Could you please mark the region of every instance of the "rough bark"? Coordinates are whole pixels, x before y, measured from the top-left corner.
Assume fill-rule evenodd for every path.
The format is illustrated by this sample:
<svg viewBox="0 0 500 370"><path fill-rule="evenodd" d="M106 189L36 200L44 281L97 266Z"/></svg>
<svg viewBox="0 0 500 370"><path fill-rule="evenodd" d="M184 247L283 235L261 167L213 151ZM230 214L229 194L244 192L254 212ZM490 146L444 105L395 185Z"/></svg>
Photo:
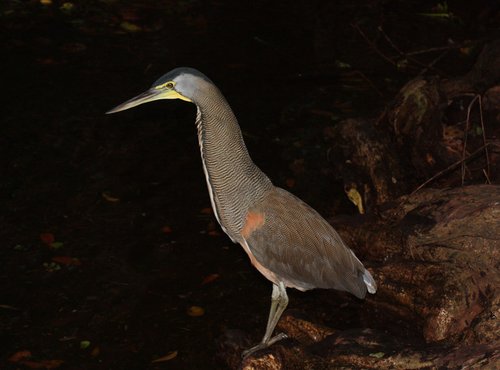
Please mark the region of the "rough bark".
<svg viewBox="0 0 500 370"><path fill-rule="evenodd" d="M366 209L370 211L399 197L436 175L434 183L440 187L460 185L464 183L495 182L500 176L500 79L500 42L493 42L484 48L471 72L459 78L447 79L418 77L406 84L378 120L354 119L344 121L331 130L333 167L344 180L346 190L355 189L360 193Z"/></svg>
<svg viewBox="0 0 500 370"><path fill-rule="evenodd" d="M330 131L336 146L332 149L334 170L343 177L347 192L353 189L361 195L361 207L369 215L357 218L356 223L336 220L335 227L372 272L379 286L377 293L360 304L358 328L339 330L312 323L304 314L288 311L278 325L278 329L287 333L289 338L243 360L234 354L246 345L223 346L222 350L230 367L246 369L330 369L334 368L401 369L421 369L460 368L489 369L500 368L500 185L477 185L463 186L463 182L476 184L488 181L494 184L500 177L500 146L497 138L500 131L500 42L495 42L485 47L472 71L458 79L448 80L419 78L409 82L378 120L346 120ZM432 184L441 189L425 187L411 193L419 184L437 174ZM483 122L479 114L474 115L472 107L481 100ZM331 310L331 316L341 315L340 311ZM479 128L482 134L474 136L474 130ZM486 138L488 153L483 149ZM456 105L462 105L465 109L457 110Z"/></svg>
<svg viewBox="0 0 500 370"><path fill-rule="evenodd" d="M378 293L366 301L366 322L381 322L395 320L410 323L421 330L422 342L410 340L393 328L387 330L368 328L360 329L338 330L311 323L304 314L290 311L280 321L278 330L288 334L289 338L247 358L239 365L240 359L233 357L232 367L246 369L326 369L330 368L407 369L460 368L466 364L475 369L492 369L500 365L500 273L500 186L483 185L441 190L425 190L411 196L401 198L398 205L382 214L382 218L359 226L345 226L339 229L346 240L366 260L372 261L370 268L379 283ZM385 226L386 232L381 234L377 231Z"/></svg>

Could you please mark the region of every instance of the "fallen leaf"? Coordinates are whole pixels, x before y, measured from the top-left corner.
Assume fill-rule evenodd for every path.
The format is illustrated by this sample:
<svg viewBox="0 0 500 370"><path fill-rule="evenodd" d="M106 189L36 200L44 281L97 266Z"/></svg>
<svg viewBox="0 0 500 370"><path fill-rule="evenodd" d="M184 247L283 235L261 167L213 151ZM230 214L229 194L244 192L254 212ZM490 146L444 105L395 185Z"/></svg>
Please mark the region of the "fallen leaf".
<svg viewBox="0 0 500 370"><path fill-rule="evenodd" d="M60 10L64 12L69 13L74 10L75 7L73 3L69 2L65 2L60 6Z"/></svg>
<svg viewBox="0 0 500 370"><path fill-rule="evenodd" d="M369 355L370 357L374 357L379 359L383 357L384 357L385 353L381 352L376 352L378 353L370 353Z"/></svg>
<svg viewBox="0 0 500 370"><path fill-rule="evenodd" d="M119 202L120 200L119 198L111 195L107 192L102 192L102 196L106 201L114 203Z"/></svg>
<svg viewBox="0 0 500 370"><path fill-rule="evenodd" d="M188 316L195 317L199 317L204 315L205 311L202 307L196 306L192 306L188 308L187 311Z"/></svg>
<svg viewBox="0 0 500 370"><path fill-rule="evenodd" d="M63 247L64 245L64 243L62 242L54 242L50 244L50 247L53 249L58 249Z"/></svg>
<svg viewBox="0 0 500 370"><path fill-rule="evenodd" d="M57 60L52 58L39 58L35 60L37 61L37 62L44 65L55 65L60 64L60 61Z"/></svg>
<svg viewBox="0 0 500 370"><path fill-rule="evenodd" d="M10 310L19 311L20 309L13 306L4 304L0 304L0 309L5 309Z"/></svg>
<svg viewBox="0 0 500 370"><path fill-rule="evenodd" d="M203 278L201 285L204 285L212 282L220 278L220 275L216 273L213 273Z"/></svg>
<svg viewBox="0 0 500 370"><path fill-rule="evenodd" d="M16 363L31 357L32 355L30 351L28 350L22 350L16 352L9 357L8 360L10 362Z"/></svg>
<svg viewBox="0 0 500 370"><path fill-rule="evenodd" d="M294 175L297 176L301 175L304 173L306 168L305 161L302 157L301 159L296 159L288 166Z"/></svg>
<svg viewBox="0 0 500 370"><path fill-rule="evenodd" d="M361 195L354 186L347 191L347 193L348 199L355 205L356 205L360 214L364 214L365 213L363 205L363 199Z"/></svg>
<svg viewBox="0 0 500 370"><path fill-rule="evenodd" d="M206 207L200 210L201 215L202 214L209 215L213 214L212 208L210 207Z"/></svg>
<svg viewBox="0 0 500 370"><path fill-rule="evenodd" d="M15 353L9 357L8 361L14 363L19 363L29 368L34 369L53 369L57 368L65 362L61 360L42 360L38 361L28 360L33 356L29 350L22 350Z"/></svg>
<svg viewBox="0 0 500 370"><path fill-rule="evenodd" d="M100 348L97 346L93 348L90 354L90 356L94 358L97 357L100 353Z"/></svg>
<svg viewBox="0 0 500 370"><path fill-rule="evenodd" d="M52 272L57 271L61 269L61 266L57 263L53 262L47 263L49 262L44 262L43 265L45 268L47 272Z"/></svg>
<svg viewBox="0 0 500 370"><path fill-rule="evenodd" d="M172 228L170 226L166 225L167 226L163 226L161 230L164 234L168 234L172 233Z"/></svg>
<svg viewBox="0 0 500 370"><path fill-rule="evenodd" d="M176 356L177 358L178 351L172 351L168 353L166 353L168 354L152 361L152 363L154 363L165 362L174 359Z"/></svg>
<svg viewBox="0 0 500 370"><path fill-rule="evenodd" d="M18 245L15 245L13 249L17 251L27 251L28 249L27 247L20 244L16 244Z"/></svg>
<svg viewBox="0 0 500 370"><path fill-rule="evenodd" d="M81 264L80 260L78 258L74 258L69 256L54 256L53 258L52 256L52 261L59 264L69 266L80 266Z"/></svg>
<svg viewBox="0 0 500 370"><path fill-rule="evenodd" d="M344 61L339 60L335 60L335 66L342 69L347 69L352 68L351 65Z"/></svg>
<svg viewBox="0 0 500 370"><path fill-rule="evenodd" d="M427 153L426 156L426 162L431 166L433 166L436 162L432 155L429 153Z"/></svg>
<svg viewBox="0 0 500 370"><path fill-rule="evenodd" d="M137 25L130 22L125 21L120 24L120 26L121 28L129 32L136 32L141 31L141 27Z"/></svg>
<svg viewBox="0 0 500 370"><path fill-rule="evenodd" d="M471 54L474 49L472 48L474 47L463 47L459 49L460 53L465 55L468 56Z"/></svg>
<svg viewBox="0 0 500 370"><path fill-rule="evenodd" d="M55 369L61 366L64 362L63 360L47 360L33 361L28 360L20 362L25 366L32 369Z"/></svg>
<svg viewBox="0 0 500 370"><path fill-rule="evenodd" d="M55 242L55 238L53 234L49 232L45 232L40 234L40 238L43 243L50 246L51 244Z"/></svg>
<svg viewBox="0 0 500 370"><path fill-rule="evenodd" d="M81 341L80 342L80 349L86 349L90 347L91 342L87 340L83 340Z"/></svg>
<svg viewBox="0 0 500 370"><path fill-rule="evenodd" d="M218 226L214 221L210 221L207 226L207 235L215 237L218 236L222 235L221 234L219 230Z"/></svg>

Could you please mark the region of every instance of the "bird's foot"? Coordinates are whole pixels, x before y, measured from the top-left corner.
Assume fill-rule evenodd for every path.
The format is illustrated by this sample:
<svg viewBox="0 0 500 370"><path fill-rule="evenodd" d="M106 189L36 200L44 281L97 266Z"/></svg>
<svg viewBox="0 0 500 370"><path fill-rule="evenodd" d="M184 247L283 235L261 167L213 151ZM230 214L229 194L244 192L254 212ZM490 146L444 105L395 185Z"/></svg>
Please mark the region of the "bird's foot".
<svg viewBox="0 0 500 370"><path fill-rule="evenodd" d="M255 346L252 347L242 352L242 358L245 358L250 355L259 350L264 349L279 341L288 337L286 333L280 333L278 334L267 341L265 342L263 341Z"/></svg>

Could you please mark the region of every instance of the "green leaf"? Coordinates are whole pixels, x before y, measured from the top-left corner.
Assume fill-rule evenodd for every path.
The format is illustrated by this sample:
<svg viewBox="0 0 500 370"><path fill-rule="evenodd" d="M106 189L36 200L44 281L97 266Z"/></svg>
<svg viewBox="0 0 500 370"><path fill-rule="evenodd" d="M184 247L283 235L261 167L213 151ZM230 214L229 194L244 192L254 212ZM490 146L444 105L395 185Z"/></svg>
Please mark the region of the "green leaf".
<svg viewBox="0 0 500 370"><path fill-rule="evenodd" d="M142 30L140 26L137 25L130 22L125 21L120 24L120 27L126 31L131 32L138 32Z"/></svg>
<svg viewBox="0 0 500 370"><path fill-rule="evenodd" d="M50 244L50 247L53 249L59 249L63 247L64 245L64 243L62 242L54 242Z"/></svg>

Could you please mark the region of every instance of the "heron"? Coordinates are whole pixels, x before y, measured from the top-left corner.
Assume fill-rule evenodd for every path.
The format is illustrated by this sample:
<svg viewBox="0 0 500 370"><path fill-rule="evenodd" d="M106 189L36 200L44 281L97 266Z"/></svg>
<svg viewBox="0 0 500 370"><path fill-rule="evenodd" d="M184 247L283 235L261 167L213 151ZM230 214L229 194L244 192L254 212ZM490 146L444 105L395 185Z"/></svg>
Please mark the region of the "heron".
<svg viewBox="0 0 500 370"><path fill-rule="evenodd" d="M285 288L293 288L303 291L317 288L332 289L349 292L359 298L364 298L367 291L373 295L377 290L376 282L351 249L347 247L335 229L314 209L300 199L284 189L274 186L270 179L253 162L247 150L237 118L222 93L210 79L196 69L181 67L172 70L161 77L145 92L111 109L108 114L126 110L139 105L161 99L179 99L196 105L196 126L203 168L211 204L215 217L223 230L233 242L241 245L255 268L272 283L271 305L265 333L260 343L242 353L244 357L258 350L266 348L287 336L283 333L272 336L276 326L289 301Z"/></svg>

